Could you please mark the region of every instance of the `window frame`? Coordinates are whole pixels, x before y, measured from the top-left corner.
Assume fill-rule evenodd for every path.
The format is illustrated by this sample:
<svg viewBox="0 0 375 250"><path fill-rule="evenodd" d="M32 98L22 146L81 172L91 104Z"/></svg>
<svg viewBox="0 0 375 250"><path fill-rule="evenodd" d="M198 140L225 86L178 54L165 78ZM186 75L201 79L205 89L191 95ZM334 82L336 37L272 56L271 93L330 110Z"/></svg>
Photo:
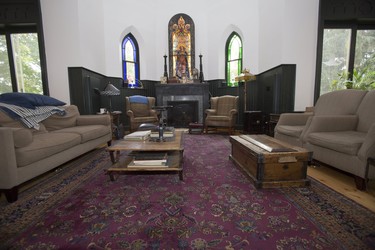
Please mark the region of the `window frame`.
<svg viewBox="0 0 375 250"><path fill-rule="evenodd" d="M16 70L14 62L14 57L12 44L11 39L11 34L33 33L37 34L38 38L39 55L41 71L41 79L42 83L43 95L49 95L49 89L48 82L46 61L44 41L43 37L43 33L38 29L36 25L32 24L19 25L15 25L9 24L11 25L6 25L0 26L0 35L4 35L6 40L7 46L7 51L9 64L10 70L9 68L11 78L12 86L12 92L19 92L18 85L16 75Z"/></svg>
<svg viewBox="0 0 375 250"><path fill-rule="evenodd" d="M241 52L240 53L241 57L240 58L235 60L236 62L237 60L239 65L238 69L239 69L238 75L242 72L243 68L243 44L241 36L236 32L232 32L229 36L226 42L225 49L225 77L226 87L238 87L238 82L233 86L230 85L230 81L229 77L228 72L230 68L228 68L229 63L235 61L233 60L229 61L229 55L230 45L235 36L237 36L241 42L241 46L240 48Z"/></svg>
<svg viewBox="0 0 375 250"><path fill-rule="evenodd" d="M122 74L124 82L127 82L127 68L126 64L129 63L134 63L135 67L135 79L136 87L142 87L139 85L140 77L140 59L139 55L140 53L138 43L136 39L132 33L128 33L124 38L122 41L121 49L122 57ZM133 59L135 59L135 61L127 61L125 57L126 54L125 47L127 40L130 40L133 46Z"/></svg>
<svg viewBox="0 0 375 250"><path fill-rule="evenodd" d="M347 69L349 80L352 80L352 76L354 67L355 59L355 54L357 35L357 30L375 30L375 25L374 21L367 23L355 21L324 21L319 29L318 36L317 56L316 67L315 85L314 94L314 103L317 101L320 95L321 83L322 64L323 54L323 49L324 29L349 29L351 32L349 51L348 69Z"/></svg>

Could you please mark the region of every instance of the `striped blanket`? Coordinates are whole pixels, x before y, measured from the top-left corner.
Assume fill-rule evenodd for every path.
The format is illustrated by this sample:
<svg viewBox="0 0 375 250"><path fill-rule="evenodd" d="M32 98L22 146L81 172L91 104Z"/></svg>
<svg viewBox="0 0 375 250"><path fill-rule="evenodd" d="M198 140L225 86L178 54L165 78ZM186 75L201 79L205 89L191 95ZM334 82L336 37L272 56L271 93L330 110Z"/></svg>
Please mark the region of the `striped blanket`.
<svg viewBox="0 0 375 250"><path fill-rule="evenodd" d="M25 126L29 128L33 128L39 130L39 123L55 113L62 116L65 115L65 110L59 107L53 106L38 106L34 109L30 109L14 105L3 103L0 102L0 108L13 118L22 122Z"/></svg>

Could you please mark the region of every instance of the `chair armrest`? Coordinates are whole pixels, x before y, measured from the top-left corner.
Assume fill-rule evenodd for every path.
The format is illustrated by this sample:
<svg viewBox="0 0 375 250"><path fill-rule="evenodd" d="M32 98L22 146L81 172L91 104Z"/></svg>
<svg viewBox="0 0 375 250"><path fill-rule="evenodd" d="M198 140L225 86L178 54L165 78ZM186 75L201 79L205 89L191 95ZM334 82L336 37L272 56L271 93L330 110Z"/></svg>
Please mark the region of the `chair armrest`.
<svg viewBox="0 0 375 250"><path fill-rule="evenodd" d="M218 112L217 111L216 109L206 109L205 112L207 115L208 116L214 115Z"/></svg>
<svg viewBox="0 0 375 250"><path fill-rule="evenodd" d="M358 157L363 161L367 161L368 157L375 157L375 124L372 124L372 125L366 135L365 140L360 148L358 153Z"/></svg>
<svg viewBox="0 0 375 250"><path fill-rule="evenodd" d="M313 116L313 113L284 113L280 115L277 125L284 125L297 126L301 126L306 124L309 117Z"/></svg>
<svg viewBox="0 0 375 250"><path fill-rule="evenodd" d="M17 167L15 150L14 139L14 132L12 128L6 127L0 127L0 157L1 161L0 168L0 189L8 189L18 185L17 180Z"/></svg>
<svg viewBox="0 0 375 250"><path fill-rule="evenodd" d="M134 118L134 112L131 110L127 110L126 113L130 118Z"/></svg>
<svg viewBox="0 0 375 250"><path fill-rule="evenodd" d="M239 112L235 109L231 109L229 112L230 116L232 116L238 113Z"/></svg>
<svg viewBox="0 0 375 250"><path fill-rule="evenodd" d="M111 125L111 120L109 115L81 115L77 117L77 126L94 125Z"/></svg>
<svg viewBox="0 0 375 250"><path fill-rule="evenodd" d="M158 111L154 110L150 110L149 113L150 116L158 117L158 113L159 115Z"/></svg>

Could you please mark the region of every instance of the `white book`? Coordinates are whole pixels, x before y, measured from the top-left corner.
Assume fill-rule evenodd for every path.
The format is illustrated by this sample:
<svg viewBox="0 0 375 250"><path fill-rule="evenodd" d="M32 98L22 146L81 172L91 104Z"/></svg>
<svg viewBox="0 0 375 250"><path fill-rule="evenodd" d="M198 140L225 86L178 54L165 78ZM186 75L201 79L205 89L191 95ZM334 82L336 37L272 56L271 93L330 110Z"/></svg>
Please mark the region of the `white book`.
<svg viewBox="0 0 375 250"><path fill-rule="evenodd" d="M124 136L124 139L127 140L147 140L145 139L149 138L150 134L151 134L151 130L146 130L148 131L137 131Z"/></svg>

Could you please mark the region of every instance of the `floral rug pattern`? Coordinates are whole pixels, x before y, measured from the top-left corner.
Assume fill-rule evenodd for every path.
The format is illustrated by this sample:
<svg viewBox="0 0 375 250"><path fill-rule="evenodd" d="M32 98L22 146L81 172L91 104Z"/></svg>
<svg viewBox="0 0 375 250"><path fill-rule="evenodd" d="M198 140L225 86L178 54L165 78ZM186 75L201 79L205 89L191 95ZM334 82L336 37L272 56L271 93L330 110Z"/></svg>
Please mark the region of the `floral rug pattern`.
<svg viewBox="0 0 375 250"><path fill-rule="evenodd" d="M71 164L53 176L20 194L19 200L12 204L0 203L0 249L252 249L375 249L375 214L313 180L310 188L256 189L251 182L229 159L231 146L227 135L196 135L184 134L184 180L180 181L177 175L122 175L111 181L104 171L110 164L108 153L103 150L96 151Z"/></svg>

